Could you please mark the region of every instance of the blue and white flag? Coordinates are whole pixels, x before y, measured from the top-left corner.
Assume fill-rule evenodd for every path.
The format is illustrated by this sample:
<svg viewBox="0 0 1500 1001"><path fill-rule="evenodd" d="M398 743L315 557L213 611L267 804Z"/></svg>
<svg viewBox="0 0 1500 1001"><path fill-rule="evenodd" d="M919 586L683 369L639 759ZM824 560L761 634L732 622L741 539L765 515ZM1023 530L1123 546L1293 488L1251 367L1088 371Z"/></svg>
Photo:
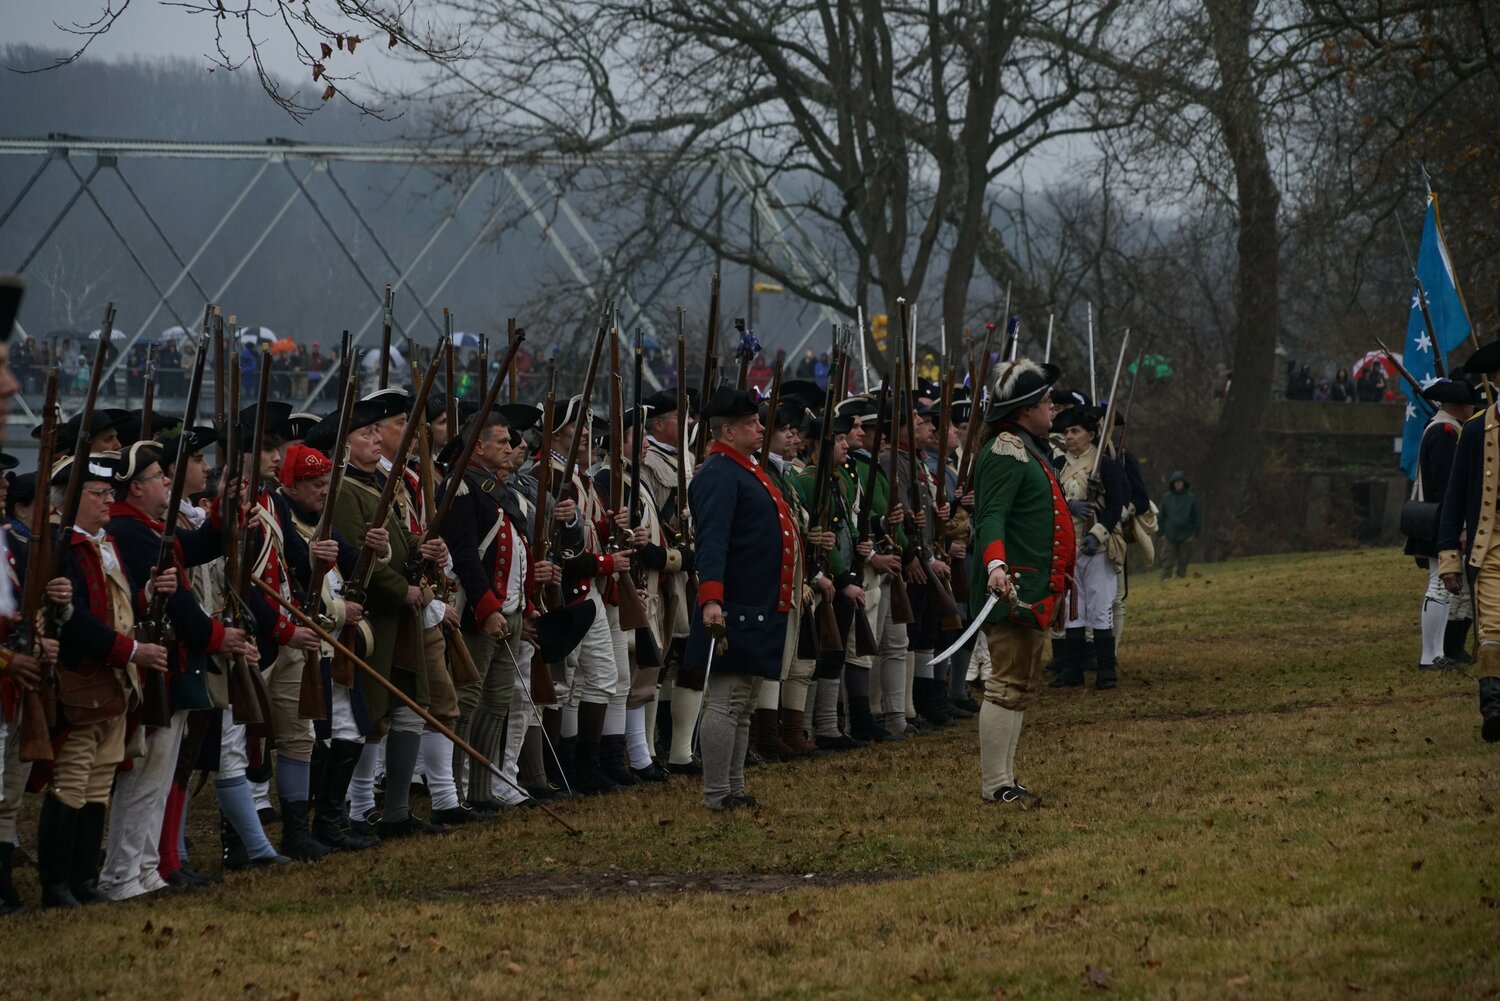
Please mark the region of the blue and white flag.
<svg viewBox="0 0 1500 1001"><path fill-rule="evenodd" d="M1470 325L1457 289L1452 263L1441 232L1435 196L1429 195L1416 266L1418 282L1414 281L1409 306L1408 324L1403 361L1408 372L1424 389L1440 378L1437 355L1422 312L1419 288L1426 293L1428 312L1437 341L1436 349L1446 356L1469 337ZM1407 398L1401 454L1401 467L1410 479L1416 476L1419 443L1434 406L1425 401L1403 380L1402 389Z"/></svg>

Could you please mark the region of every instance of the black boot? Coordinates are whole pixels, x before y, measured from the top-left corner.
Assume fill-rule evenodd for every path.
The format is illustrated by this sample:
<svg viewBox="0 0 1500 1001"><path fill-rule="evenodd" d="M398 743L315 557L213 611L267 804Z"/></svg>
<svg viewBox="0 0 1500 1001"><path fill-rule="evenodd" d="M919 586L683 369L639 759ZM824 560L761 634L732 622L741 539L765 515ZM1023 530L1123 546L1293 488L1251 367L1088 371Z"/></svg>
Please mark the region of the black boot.
<svg viewBox="0 0 1500 1001"><path fill-rule="evenodd" d="M856 741L863 741L867 743L883 742L898 739L891 735L884 725L874 719L868 698L852 696L848 698L849 706L849 720L848 735Z"/></svg>
<svg viewBox="0 0 1500 1001"><path fill-rule="evenodd" d="M0 916L24 913L28 910L14 887L13 878L13 864L15 845L8 842L0 843Z"/></svg>
<svg viewBox="0 0 1500 1001"><path fill-rule="evenodd" d="M1097 662L1096 690L1106 690L1115 688L1117 683L1117 662L1114 636L1111 630L1095 630L1094 639Z"/></svg>
<svg viewBox="0 0 1500 1001"><path fill-rule="evenodd" d="M544 761L544 767L551 785L561 788L572 788L577 776L576 760L578 737L562 737L557 743L557 761L549 756Z"/></svg>
<svg viewBox="0 0 1500 1001"><path fill-rule="evenodd" d="M578 793L589 794L613 792L621 787L602 771L600 760L600 744L604 717L608 707L602 703L581 702L578 709L579 730L574 757L574 767L575 777L571 787Z"/></svg>
<svg viewBox="0 0 1500 1001"><path fill-rule="evenodd" d="M1467 664L1472 662L1472 658L1465 649L1465 645L1472 622L1469 618L1468 619L1451 620L1446 624L1444 638L1444 655L1448 660L1461 664Z"/></svg>
<svg viewBox="0 0 1500 1001"><path fill-rule="evenodd" d="M1095 640L1086 638L1083 650L1082 661L1082 670L1085 674L1094 672L1098 669L1097 652Z"/></svg>
<svg viewBox="0 0 1500 1001"><path fill-rule="evenodd" d="M956 722L956 718L949 713L944 703L944 696L946 692L946 684L940 685L935 678L914 678L913 698L919 715L934 726L941 728L946 727Z"/></svg>
<svg viewBox="0 0 1500 1001"><path fill-rule="evenodd" d="M666 761L669 757L673 731L672 717L670 699L658 701L656 708L656 739L655 756L660 761Z"/></svg>
<svg viewBox="0 0 1500 1001"><path fill-rule="evenodd" d="M221 863L224 870L236 870L246 868L249 864L248 854L236 830L226 815L221 812L220 826L221 842Z"/></svg>
<svg viewBox="0 0 1500 1001"><path fill-rule="evenodd" d="M73 895L71 888L71 873L78 818L78 811L65 805L49 794L44 794L38 825L36 864L42 891L42 904L44 908L57 907L76 908L82 905Z"/></svg>
<svg viewBox="0 0 1500 1001"><path fill-rule="evenodd" d="M280 807L283 820L280 853L297 861L317 861L334 851L330 845L320 842L312 833L309 827L309 819L311 804L309 800L291 801L283 800Z"/></svg>
<svg viewBox="0 0 1500 1001"><path fill-rule="evenodd" d="M1081 627L1067 629L1064 640L1064 656L1062 668L1051 682L1051 687L1074 687L1083 685L1085 681L1083 670L1083 659L1085 640L1085 630Z"/></svg>
<svg viewBox="0 0 1500 1001"><path fill-rule="evenodd" d="M363 751L364 742L332 740L326 751L321 780L312 788L314 819L312 823L312 835L320 842L338 851L360 851L375 847L380 843L378 837L352 831L346 812L346 798L349 786Z"/></svg>
<svg viewBox="0 0 1500 1001"><path fill-rule="evenodd" d="M620 787L633 787L642 784L641 779L636 776L628 766L628 754L625 734L601 736L600 747L600 761L601 769L608 778Z"/></svg>
<svg viewBox="0 0 1500 1001"><path fill-rule="evenodd" d="M1051 639L1052 657L1045 663L1044 668L1049 675L1055 675L1063 669L1065 658L1065 640L1061 637Z"/></svg>
<svg viewBox="0 0 1500 1001"><path fill-rule="evenodd" d="M1484 741L1493 743L1500 740L1500 678L1486 677L1479 679L1480 707L1483 721L1482 726L1482 734Z"/></svg>
<svg viewBox="0 0 1500 1001"><path fill-rule="evenodd" d="M100 861L100 855L105 833L106 805L102 803L86 803L77 813L72 859L70 887L74 898L81 904L108 903L111 899L97 890Z"/></svg>

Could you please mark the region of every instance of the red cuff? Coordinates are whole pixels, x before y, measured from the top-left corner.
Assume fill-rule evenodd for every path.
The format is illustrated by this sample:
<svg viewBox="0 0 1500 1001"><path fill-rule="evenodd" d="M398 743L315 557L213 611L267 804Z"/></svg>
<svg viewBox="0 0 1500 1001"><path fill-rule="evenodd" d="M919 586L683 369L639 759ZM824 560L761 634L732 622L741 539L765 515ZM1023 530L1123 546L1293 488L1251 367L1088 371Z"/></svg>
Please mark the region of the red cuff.
<svg viewBox="0 0 1500 1001"><path fill-rule="evenodd" d="M135 648L135 642L133 638L121 633L116 633L110 650L106 658L106 663L113 667L123 667L128 663Z"/></svg>
<svg viewBox="0 0 1500 1001"><path fill-rule="evenodd" d="M988 567L991 562L996 561L1005 562L1005 548L1003 540L996 540L985 548L983 555L983 566Z"/></svg>
<svg viewBox="0 0 1500 1001"><path fill-rule="evenodd" d="M596 557L596 571L595 576L611 576L615 571L615 559L613 554L604 554Z"/></svg>
<svg viewBox="0 0 1500 1001"><path fill-rule="evenodd" d="M285 645L289 643L295 632L296 622L283 613L279 618L272 632L273 639L279 645Z"/></svg>
<svg viewBox="0 0 1500 1001"><path fill-rule="evenodd" d="M700 607L711 601L720 603L722 606L724 585L719 581L704 581L699 583L697 594Z"/></svg>
<svg viewBox="0 0 1500 1001"><path fill-rule="evenodd" d="M503 609L503 600L494 590L488 590L474 607L474 620L477 625L481 625L489 615Z"/></svg>
<svg viewBox="0 0 1500 1001"><path fill-rule="evenodd" d="M208 654L215 654L222 648L225 630L223 623L217 620L210 620L211 628L210 636L203 653Z"/></svg>

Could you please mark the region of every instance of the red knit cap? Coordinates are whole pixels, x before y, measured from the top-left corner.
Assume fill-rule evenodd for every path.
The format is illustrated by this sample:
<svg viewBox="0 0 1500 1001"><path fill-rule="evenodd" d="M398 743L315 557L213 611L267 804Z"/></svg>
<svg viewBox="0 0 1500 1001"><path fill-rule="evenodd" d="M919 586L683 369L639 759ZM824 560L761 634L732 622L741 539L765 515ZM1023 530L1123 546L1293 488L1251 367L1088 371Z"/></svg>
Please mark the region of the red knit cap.
<svg viewBox="0 0 1500 1001"><path fill-rule="evenodd" d="M288 447L281 469L281 480L288 488L298 481L316 478L331 473L333 463L320 451L300 443Z"/></svg>

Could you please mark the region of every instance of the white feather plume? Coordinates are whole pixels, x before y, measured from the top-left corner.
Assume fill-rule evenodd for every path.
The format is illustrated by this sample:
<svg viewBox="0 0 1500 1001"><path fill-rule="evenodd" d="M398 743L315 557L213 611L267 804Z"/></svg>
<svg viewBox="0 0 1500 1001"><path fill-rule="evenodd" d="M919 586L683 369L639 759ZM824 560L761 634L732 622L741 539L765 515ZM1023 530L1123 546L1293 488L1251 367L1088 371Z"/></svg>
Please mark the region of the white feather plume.
<svg viewBox="0 0 1500 1001"><path fill-rule="evenodd" d="M1016 382L1023 374L1030 372L1045 381L1045 371L1037 362L1022 358L1010 361L1001 362L995 372L992 384L992 388L995 399L1002 401L1011 399Z"/></svg>

